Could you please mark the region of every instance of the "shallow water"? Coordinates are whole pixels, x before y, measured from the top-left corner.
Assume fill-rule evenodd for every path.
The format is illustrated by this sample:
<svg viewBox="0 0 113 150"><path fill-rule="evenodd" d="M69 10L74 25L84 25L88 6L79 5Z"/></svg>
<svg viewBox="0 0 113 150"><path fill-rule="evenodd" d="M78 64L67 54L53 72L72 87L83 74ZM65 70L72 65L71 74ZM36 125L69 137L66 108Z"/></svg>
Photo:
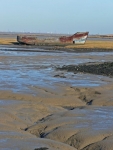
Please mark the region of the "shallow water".
<svg viewBox="0 0 113 150"><path fill-rule="evenodd" d="M21 102L13 100L0 100L0 106L4 106L13 105L21 103Z"/></svg>
<svg viewBox="0 0 113 150"><path fill-rule="evenodd" d="M110 107L92 107L90 108L89 106L89 109L76 109L71 112L77 115L76 119L79 121L78 127L81 128L85 127L87 128L91 127L93 131L94 130L106 130L113 129L113 108L112 106ZM76 126L77 128L77 125Z"/></svg>
<svg viewBox="0 0 113 150"><path fill-rule="evenodd" d="M56 69L56 67L66 65L73 64L77 64L89 62L102 62L108 60L109 56L112 58L113 54L113 52L99 52L79 53L71 53L58 51L54 52L51 51L47 52L26 52L18 51L18 48L13 49L16 51L10 51L10 47L7 52L4 47L0 47L0 76L1 74L0 81L0 89L3 90L11 90L14 92L22 92L33 93L33 91L31 91L31 87L36 86L40 86L45 87L49 86L51 87L57 83L64 84L62 85L79 86L98 86L104 84L111 81L112 79L106 77L94 75L80 74L66 73L68 72L58 71ZM96 59L90 58L91 57L98 57L96 56L100 56L100 57Z"/></svg>

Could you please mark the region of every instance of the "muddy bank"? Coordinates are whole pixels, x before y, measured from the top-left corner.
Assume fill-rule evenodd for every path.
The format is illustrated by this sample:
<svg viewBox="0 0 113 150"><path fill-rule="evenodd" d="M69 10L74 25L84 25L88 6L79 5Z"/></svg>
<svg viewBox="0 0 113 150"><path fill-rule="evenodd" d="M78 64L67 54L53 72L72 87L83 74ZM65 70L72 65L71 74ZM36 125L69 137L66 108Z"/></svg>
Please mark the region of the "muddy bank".
<svg viewBox="0 0 113 150"><path fill-rule="evenodd" d="M46 51L51 52L55 52L59 51L60 53L60 51L69 52L67 53L71 52L80 53L95 52L113 52L113 48L94 48L96 47L92 48L87 48L83 47L85 48L80 48L76 47L72 48L64 47L67 45L58 45L60 46L56 45L40 45L40 44L36 46L34 45L30 46L32 45L19 45L19 44L15 42L15 43L10 44L12 45L0 45L0 52L1 50L10 51L16 51L31 52L40 52L38 51L44 52ZM3 49L1 48L6 47L6 49Z"/></svg>
<svg viewBox="0 0 113 150"><path fill-rule="evenodd" d="M96 63L91 64L89 63L81 65L76 66L78 65L65 65L59 68L56 69L58 70L65 70L69 72L74 72L75 74L79 72L86 73L88 73L100 75L104 75L108 76L113 77L113 62L106 62L102 63L98 63L94 64Z"/></svg>
<svg viewBox="0 0 113 150"><path fill-rule="evenodd" d="M91 107L87 107L77 108L72 110L68 110L64 112L60 113L52 114L40 120L34 125L30 127L25 130L40 138L49 139L62 142L80 150L112 150L113 144L113 131L112 133L113 127L113 118L111 114L113 113L112 111L113 107Z"/></svg>
<svg viewBox="0 0 113 150"><path fill-rule="evenodd" d="M50 150L77 150L96 150L94 149L101 150L113 150L108 147L113 147L113 135L113 111L113 84L112 84L101 87L89 88L85 88L71 87L65 86L61 88L60 84L57 89L43 88L35 87L37 94L36 96L24 95L6 91L0 91L0 126L0 148L3 149L7 148L9 150L17 148L23 150L27 149L29 150L33 150L46 147Z"/></svg>
<svg viewBox="0 0 113 150"><path fill-rule="evenodd" d="M54 50L55 51L56 50L68 52L82 53L85 52L83 53L92 52L113 52L113 49L107 48L75 48L77 47L73 48L67 48L64 46L42 46L38 45L40 46L36 46L41 49L53 51Z"/></svg>

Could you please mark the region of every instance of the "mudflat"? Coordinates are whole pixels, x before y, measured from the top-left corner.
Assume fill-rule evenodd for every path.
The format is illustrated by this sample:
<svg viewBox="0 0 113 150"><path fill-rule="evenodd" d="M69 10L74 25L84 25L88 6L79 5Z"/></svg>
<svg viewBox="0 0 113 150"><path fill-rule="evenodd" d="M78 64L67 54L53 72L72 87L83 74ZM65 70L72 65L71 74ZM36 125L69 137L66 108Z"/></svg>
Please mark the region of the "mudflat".
<svg viewBox="0 0 113 150"><path fill-rule="evenodd" d="M113 52L111 51L95 52L94 50L91 52L78 52L59 50L52 50L52 48L43 49L38 47L22 46L13 46L15 45L5 46L1 45L0 48L0 72L1 76L0 93L0 149L6 149L10 150L14 149L23 150L64 150L112 150L113 144L113 80L112 75L106 74L95 74L95 72L84 71L83 69L90 70L98 69L98 72L104 69L107 73L108 71L112 72L112 65ZM63 66L69 68L69 66L73 67L71 71L67 70ZM81 65L82 70L75 70L75 67L79 69ZM61 70L56 69L61 67Z"/></svg>

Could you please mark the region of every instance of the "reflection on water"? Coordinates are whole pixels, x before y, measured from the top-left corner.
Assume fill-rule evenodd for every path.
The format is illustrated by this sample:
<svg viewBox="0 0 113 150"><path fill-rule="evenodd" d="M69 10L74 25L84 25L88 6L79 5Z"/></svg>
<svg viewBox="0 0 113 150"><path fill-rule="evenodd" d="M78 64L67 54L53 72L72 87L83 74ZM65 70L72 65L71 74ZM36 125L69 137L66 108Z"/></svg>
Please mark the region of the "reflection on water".
<svg viewBox="0 0 113 150"><path fill-rule="evenodd" d="M59 66L73 64L78 64L88 62L106 61L103 59L104 60L93 59L93 60L87 57L90 56L100 56L109 56L113 55L113 52L105 52L77 53L71 53L58 51L56 52L32 52L12 51L4 51L2 46L0 53L0 70L1 80L0 89L5 90L12 90L15 92L19 91L24 92L26 92L25 91L30 93L32 91L28 88L31 86L50 86L52 87L55 83L68 84L71 86L98 86L105 83L102 76L89 75L85 74L77 74L69 73L61 71L56 71L55 67ZM87 56L86 58L82 58L82 56Z"/></svg>

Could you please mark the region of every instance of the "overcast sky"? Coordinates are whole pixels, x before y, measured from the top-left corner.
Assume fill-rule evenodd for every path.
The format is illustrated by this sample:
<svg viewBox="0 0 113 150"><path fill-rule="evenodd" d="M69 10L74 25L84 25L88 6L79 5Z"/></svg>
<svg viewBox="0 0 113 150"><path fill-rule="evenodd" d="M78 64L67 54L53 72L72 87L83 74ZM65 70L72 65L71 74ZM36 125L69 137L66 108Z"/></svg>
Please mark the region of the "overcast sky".
<svg viewBox="0 0 113 150"><path fill-rule="evenodd" d="M21 32L25 31L26 32L45 32L64 33L74 33L78 31L89 31L91 35L92 34L113 34L113 0L0 0L0 31L17 31Z"/></svg>

